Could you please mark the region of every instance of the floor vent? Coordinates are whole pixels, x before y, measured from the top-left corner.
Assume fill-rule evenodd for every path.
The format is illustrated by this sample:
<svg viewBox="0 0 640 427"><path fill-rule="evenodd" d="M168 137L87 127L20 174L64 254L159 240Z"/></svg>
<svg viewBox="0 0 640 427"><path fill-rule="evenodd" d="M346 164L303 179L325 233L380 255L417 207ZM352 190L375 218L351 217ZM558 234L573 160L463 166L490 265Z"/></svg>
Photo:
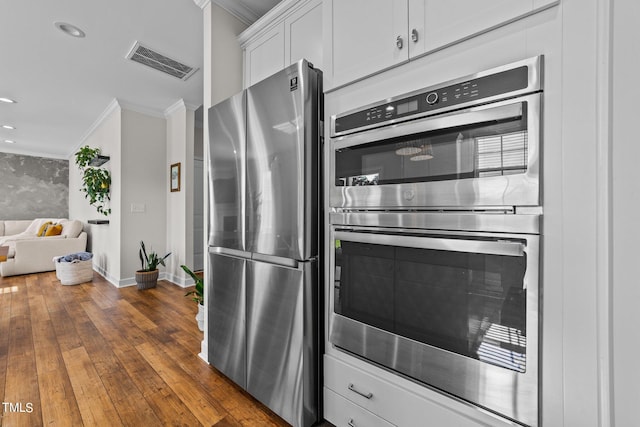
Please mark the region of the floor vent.
<svg viewBox="0 0 640 427"><path fill-rule="evenodd" d="M136 42L132 49L127 54L126 58L170 75L184 81L188 79L193 74L199 69L186 65L157 52L148 47L143 46L140 42Z"/></svg>

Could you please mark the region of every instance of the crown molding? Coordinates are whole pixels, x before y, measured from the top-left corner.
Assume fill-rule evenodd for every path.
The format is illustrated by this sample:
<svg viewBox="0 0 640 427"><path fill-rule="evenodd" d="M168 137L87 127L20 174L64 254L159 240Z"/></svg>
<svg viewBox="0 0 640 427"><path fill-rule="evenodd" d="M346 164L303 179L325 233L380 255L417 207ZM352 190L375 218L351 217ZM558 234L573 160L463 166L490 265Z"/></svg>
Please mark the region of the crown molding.
<svg viewBox="0 0 640 427"><path fill-rule="evenodd" d="M80 139L78 143L68 155L67 158L72 157L75 153L85 142L94 131L101 125L103 121L115 111L119 109L121 110L121 106L118 100L115 97L108 105L105 109L92 124L83 134Z"/></svg>
<svg viewBox="0 0 640 427"><path fill-rule="evenodd" d="M180 111L178 110L183 109L194 112L199 107L193 104L187 103L182 99L181 99L176 102L163 111L163 117L167 118L168 117L177 111Z"/></svg>
<svg viewBox="0 0 640 427"><path fill-rule="evenodd" d="M8 154L21 156L32 157L61 160L69 160L70 156L65 155L61 154L54 154L50 153L29 151L18 149L11 147L2 147L0 150L0 154Z"/></svg>
<svg viewBox="0 0 640 427"><path fill-rule="evenodd" d="M122 109L132 111L154 117L159 118L165 118L164 111L139 105L120 100L119 99L119 103Z"/></svg>
<svg viewBox="0 0 640 427"><path fill-rule="evenodd" d="M88 129L84 133L81 137L78 144L74 148L67 156L67 158L73 156L78 149L82 146L89 137L114 111L118 110L122 111L123 109L158 118L165 118L164 112L159 110L146 107L120 100L114 98Z"/></svg>
<svg viewBox="0 0 640 427"><path fill-rule="evenodd" d="M193 104L185 102L185 107L190 111L194 111L196 110L201 106Z"/></svg>
<svg viewBox="0 0 640 427"><path fill-rule="evenodd" d="M257 20L258 20L259 16L251 10L242 4L234 0L209 0L214 3L228 12L239 20L243 23L249 26Z"/></svg>
<svg viewBox="0 0 640 427"><path fill-rule="evenodd" d="M211 1L209 0L194 0L194 3L199 7L202 9L203 9L208 5L209 5Z"/></svg>
<svg viewBox="0 0 640 427"><path fill-rule="evenodd" d="M183 99L180 99L166 109L165 109L163 113L165 118L167 118L176 112L182 109L186 109L187 108L185 103Z"/></svg>
<svg viewBox="0 0 640 427"><path fill-rule="evenodd" d="M280 19L293 13L311 1L312 0L282 0L264 15L254 22L250 23L250 26L237 37L238 41L242 47L251 39L261 34L269 28L276 24Z"/></svg>

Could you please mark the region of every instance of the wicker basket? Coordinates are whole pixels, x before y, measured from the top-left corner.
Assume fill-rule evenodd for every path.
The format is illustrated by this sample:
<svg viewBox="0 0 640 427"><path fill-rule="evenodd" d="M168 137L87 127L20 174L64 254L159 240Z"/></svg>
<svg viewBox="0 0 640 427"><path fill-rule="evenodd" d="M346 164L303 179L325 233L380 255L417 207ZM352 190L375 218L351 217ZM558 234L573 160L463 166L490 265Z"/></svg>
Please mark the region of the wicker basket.
<svg viewBox="0 0 640 427"><path fill-rule="evenodd" d="M56 268L56 276L62 285L75 285L92 281L93 277L93 271L92 260L76 260L69 262L58 262L59 257L54 257L54 261Z"/></svg>
<svg viewBox="0 0 640 427"><path fill-rule="evenodd" d="M137 284L137 289L142 290L151 288L155 288L157 284L157 280L159 275L159 271L157 269L152 271L136 271L135 275L135 279Z"/></svg>

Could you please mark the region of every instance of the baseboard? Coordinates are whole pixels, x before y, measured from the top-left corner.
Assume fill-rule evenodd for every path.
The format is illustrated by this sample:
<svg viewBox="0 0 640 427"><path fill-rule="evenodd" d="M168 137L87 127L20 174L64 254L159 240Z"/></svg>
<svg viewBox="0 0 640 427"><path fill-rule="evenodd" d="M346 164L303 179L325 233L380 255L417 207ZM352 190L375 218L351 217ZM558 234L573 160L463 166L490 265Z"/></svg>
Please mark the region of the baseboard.
<svg viewBox="0 0 640 427"><path fill-rule="evenodd" d="M111 284L115 287L119 288L125 286L122 286L119 280L112 276L105 270L98 265L94 263L93 266L93 270L102 276Z"/></svg>
<svg viewBox="0 0 640 427"><path fill-rule="evenodd" d="M97 272L116 288L122 288L136 285L135 277L133 277L122 279L117 279L109 274L108 272L97 265L93 263L93 270ZM182 288L186 288L195 284L194 280L189 277L183 278L164 272L160 272L159 275L158 280L164 280Z"/></svg>
<svg viewBox="0 0 640 427"><path fill-rule="evenodd" d="M201 351L198 355L201 359L208 363L208 350L207 341L205 338L201 343Z"/></svg>
<svg viewBox="0 0 640 427"><path fill-rule="evenodd" d="M191 278L190 277L182 278L178 276L164 272L160 276L164 275L164 280L170 281L172 283L180 287L184 288L195 285L195 281Z"/></svg>

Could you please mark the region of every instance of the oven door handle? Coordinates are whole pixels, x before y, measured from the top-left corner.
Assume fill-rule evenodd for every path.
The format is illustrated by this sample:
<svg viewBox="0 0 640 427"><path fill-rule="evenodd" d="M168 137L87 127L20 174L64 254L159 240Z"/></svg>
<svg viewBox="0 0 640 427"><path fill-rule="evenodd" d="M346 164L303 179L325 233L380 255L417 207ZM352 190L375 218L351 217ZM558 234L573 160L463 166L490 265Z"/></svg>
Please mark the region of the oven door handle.
<svg viewBox="0 0 640 427"><path fill-rule="evenodd" d="M335 239L360 243L374 244L438 250L471 253L476 253L493 255L520 256L524 254L525 245L521 242L508 240L483 240L453 239L438 237L422 237L401 235L362 233L335 231Z"/></svg>
<svg viewBox="0 0 640 427"><path fill-rule="evenodd" d="M373 129L343 136L334 137L334 148L338 150L360 144L374 142L390 138L397 137L401 132L397 129L402 129L401 134L406 135L453 128L496 121L521 118L523 114L523 100L519 98L518 102L508 101L502 105L491 104L443 114L380 128Z"/></svg>

